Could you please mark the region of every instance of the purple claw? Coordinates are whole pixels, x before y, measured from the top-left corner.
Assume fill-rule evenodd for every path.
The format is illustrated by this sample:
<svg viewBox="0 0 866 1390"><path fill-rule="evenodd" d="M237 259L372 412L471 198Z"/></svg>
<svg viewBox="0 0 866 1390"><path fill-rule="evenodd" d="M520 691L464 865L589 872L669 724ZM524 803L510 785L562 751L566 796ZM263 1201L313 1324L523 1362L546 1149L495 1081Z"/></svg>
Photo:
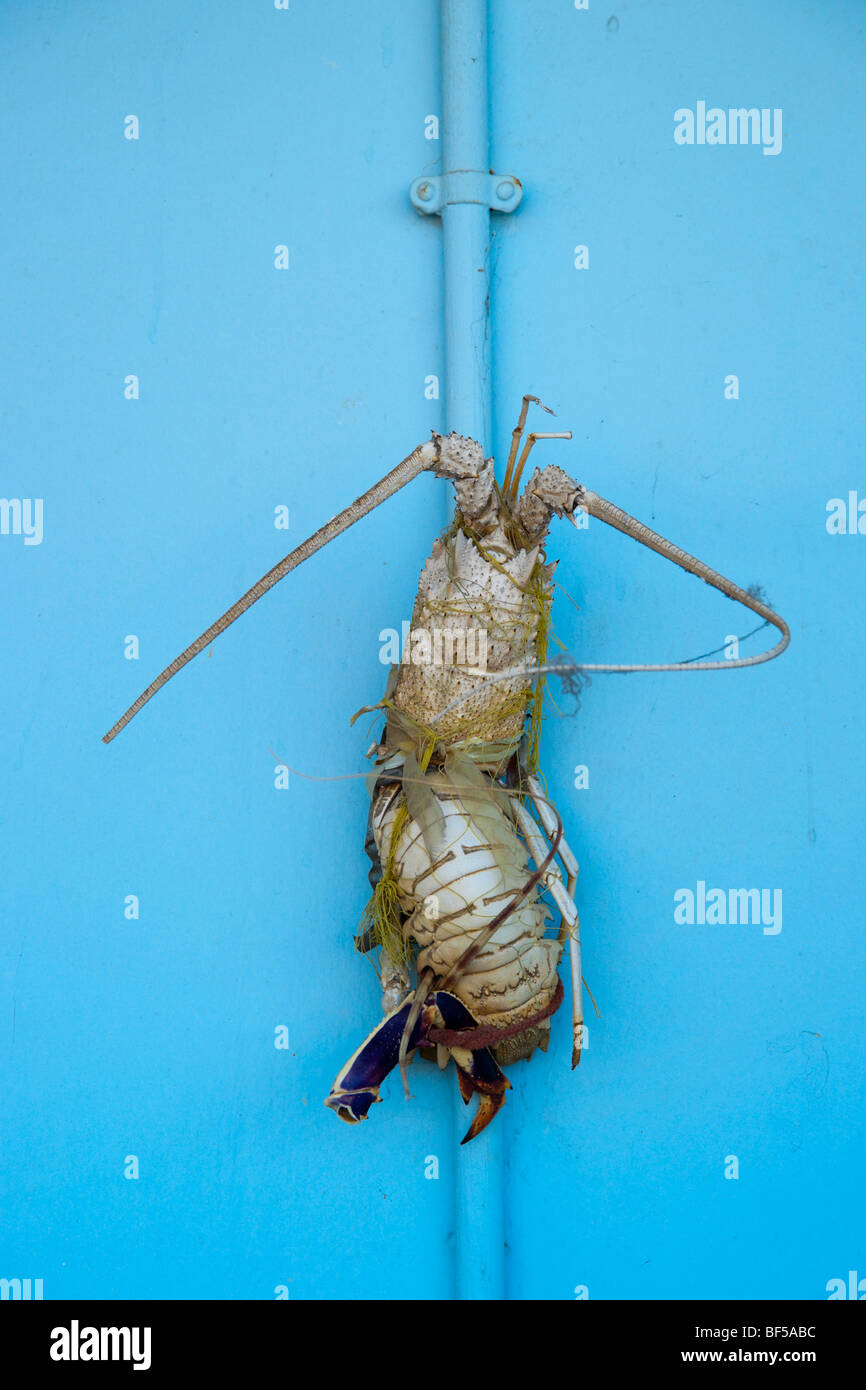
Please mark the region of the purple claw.
<svg viewBox="0 0 866 1390"><path fill-rule="evenodd" d="M379 1086L399 1061L400 1044L412 1005L412 996L384 1019L367 1037L338 1075L325 1104L347 1122L354 1123L366 1118L372 1104L380 1100ZM474 1050L456 1047L450 1050L457 1066L461 1091L467 1103L473 1093L480 1093L479 1108L464 1143L482 1130L504 1102L504 1092L510 1085L488 1048ZM427 1041L430 1028L443 1028L463 1031L477 1026L477 1020L460 1000L448 992L438 991L428 997L413 1027L408 1044L409 1053Z"/></svg>
<svg viewBox="0 0 866 1390"><path fill-rule="evenodd" d="M378 1092L381 1083L398 1062L400 1043L412 1003L411 996L375 1028L356 1051L338 1075L324 1103L350 1124L366 1118L371 1105L381 1099ZM413 1028L409 1043L410 1052L424 1040L428 1023L423 1009Z"/></svg>

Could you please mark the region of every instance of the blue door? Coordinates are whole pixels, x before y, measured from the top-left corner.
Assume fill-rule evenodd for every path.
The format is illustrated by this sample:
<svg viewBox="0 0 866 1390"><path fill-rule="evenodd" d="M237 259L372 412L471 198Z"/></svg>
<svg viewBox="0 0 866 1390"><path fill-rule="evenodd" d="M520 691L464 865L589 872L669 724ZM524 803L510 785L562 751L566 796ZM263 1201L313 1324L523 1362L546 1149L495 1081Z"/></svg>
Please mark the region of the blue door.
<svg viewBox="0 0 866 1390"><path fill-rule="evenodd" d="M161 669L265 571L446 422L441 224L411 207L409 182L441 171L439 5L308 3L106 6L6 5L2 22L4 344L0 492L2 808L0 1067L0 1277L36 1281L44 1298L454 1299L464 1222L484 1218L485 1163L502 1165L504 1292L509 1299L825 1298L866 1288L863 1216L862 605L866 516L862 437L862 7L859 3L505 0L490 7L490 164L523 182L521 209L491 219L492 446L502 463L524 392L540 395L574 437L544 457L744 585L758 585L793 627L791 650L771 665L714 674L598 675L576 697L554 687L541 748L546 783L577 856L588 1028L580 1067L571 1072L568 1003L554 1019L550 1051L515 1065L497 1139L477 1157L478 1212L458 1202L461 1124L453 1074L415 1060L408 1102L395 1074L367 1122L348 1128L321 1104L337 1072L380 1016L380 982L352 942L367 895L365 752L379 726L350 716L383 695L392 637L410 617L418 574L451 513L448 486L424 476L306 563L178 677L108 748L100 736ZM577 661L646 663L753 654L773 642L742 610L593 519L583 530L554 522L547 558L558 560L555 634Z"/></svg>

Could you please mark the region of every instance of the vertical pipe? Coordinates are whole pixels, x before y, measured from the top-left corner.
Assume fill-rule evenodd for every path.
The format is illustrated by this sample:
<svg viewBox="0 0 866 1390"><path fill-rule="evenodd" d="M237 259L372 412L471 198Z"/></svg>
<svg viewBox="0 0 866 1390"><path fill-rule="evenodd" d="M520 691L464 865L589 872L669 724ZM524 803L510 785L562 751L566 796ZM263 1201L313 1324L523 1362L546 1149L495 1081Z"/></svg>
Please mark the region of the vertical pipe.
<svg viewBox="0 0 866 1390"><path fill-rule="evenodd" d="M479 203L456 203L443 207L446 373L446 427L479 440L487 455L490 451L489 240L489 207ZM442 170L488 170L487 0L442 0Z"/></svg>
<svg viewBox="0 0 866 1390"><path fill-rule="evenodd" d="M489 207L479 203L455 203L442 208L444 259L446 429L478 439L487 455L491 450L491 397L489 323ZM466 1147L458 1148L456 1158L456 1295L459 1300L503 1300L505 1293L504 1170L504 1114ZM442 0L442 170L488 170L487 0ZM455 1086L458 1134L462 1134L469 1121Z"/></svg>

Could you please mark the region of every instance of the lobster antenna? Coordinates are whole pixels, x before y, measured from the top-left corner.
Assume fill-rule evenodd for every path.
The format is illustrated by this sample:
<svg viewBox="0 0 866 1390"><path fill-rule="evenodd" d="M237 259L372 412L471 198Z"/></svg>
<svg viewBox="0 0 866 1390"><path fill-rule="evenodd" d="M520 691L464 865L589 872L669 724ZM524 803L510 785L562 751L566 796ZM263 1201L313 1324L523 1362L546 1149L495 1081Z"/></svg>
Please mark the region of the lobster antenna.
<svg viewBox="0 0 866 1390"><path fill-rule="evenodd" d="M520 442L522 438L526 422L529 404L533 403L537 404L548 414L555 415L554 411L544 405L542 401L537 397L528 394L523 397L518 423L513 431L502 488L503 495L508 493L512 474Z"/></svg>
<svg viewBox="0 0 866 1390"><path fill-rule="evenodd" d="M109 744L152 697L176 674L279 581L312 555L423 472L434 467L439 460L441 451L437 442L432 441L419 446L384 477L290 553L270 570L189 646L172 661L138 697L102 739L103 743Z"/></svg>
<svg viewBox="0 0 866 1390"><path fill-rule="evenodd" d="M780 640L768 651L753 656L713 662L705 661L652 664L609 664L581 665L580 670L616 672L717 670L757 665L781 655L790 643L790 631L786 622L755 594L743 589L698 559L658 534L629 514L592 491L581 488L580 506L590 514L641 543L717 589L731 599L743 605L777 628L781 635Z"/></svg>

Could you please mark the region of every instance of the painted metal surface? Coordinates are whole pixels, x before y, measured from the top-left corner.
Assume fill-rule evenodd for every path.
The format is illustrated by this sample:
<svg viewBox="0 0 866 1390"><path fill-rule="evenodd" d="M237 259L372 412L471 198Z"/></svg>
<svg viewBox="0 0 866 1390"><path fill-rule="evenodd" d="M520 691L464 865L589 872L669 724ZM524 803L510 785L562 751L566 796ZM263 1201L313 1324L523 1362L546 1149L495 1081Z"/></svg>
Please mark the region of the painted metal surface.
<svg viewBox="0 0 866 1390"><path fill-rule="evenodd" d="M329 5L110 8L7 4L2 15L5 331L1 496L45 500L42 543L2 533L2 1011L0 1015L0 1277L43 1278L45 1296L453 1299L457 1291L453 1080L415 1064L408 1104L397 1080L366 1126L342 1127L321 1105L332 1077L378 1013L378 983L351 945L366 890L363 782L277 781L281 762L324 777L362 770L366 733L347 718L384 687L379 632L399 627L448 502L445 486L423 478L286 581L151 704L109 750L99 737L145 681L266 567L403 456L446 416L440 228L411 207L408 182L446 167L426 117L438 114L438 5ZM556 462L741 582L760 582L795 630L790 652L766 669L695 677L601 677L546 728L545 773L580 862L585 974L602 1011L577 1074L569 1073L567 1022L545 1056L516 1067L503 1113L508 1298L826 1297L827 1282L863 1264L862 793L862 546L846 520L862 496L862 194L852 155L863 143L861 5L649 3L603 8L500 0L490 32L491 167L516 173L527 190L518 217L493 219L493 445L502 457L523 390L539 393L576 437ZM568 649L592 661L696 656L744 631L727 603L615 534L592 527L553 538L563 586L554 619ZM700 103L784 110L783 146L676 144L674 112ZM698 886L782 890L782 929L675 922L675 893ZM274 529L275 507L289 508L289 533Z"/></svg>

